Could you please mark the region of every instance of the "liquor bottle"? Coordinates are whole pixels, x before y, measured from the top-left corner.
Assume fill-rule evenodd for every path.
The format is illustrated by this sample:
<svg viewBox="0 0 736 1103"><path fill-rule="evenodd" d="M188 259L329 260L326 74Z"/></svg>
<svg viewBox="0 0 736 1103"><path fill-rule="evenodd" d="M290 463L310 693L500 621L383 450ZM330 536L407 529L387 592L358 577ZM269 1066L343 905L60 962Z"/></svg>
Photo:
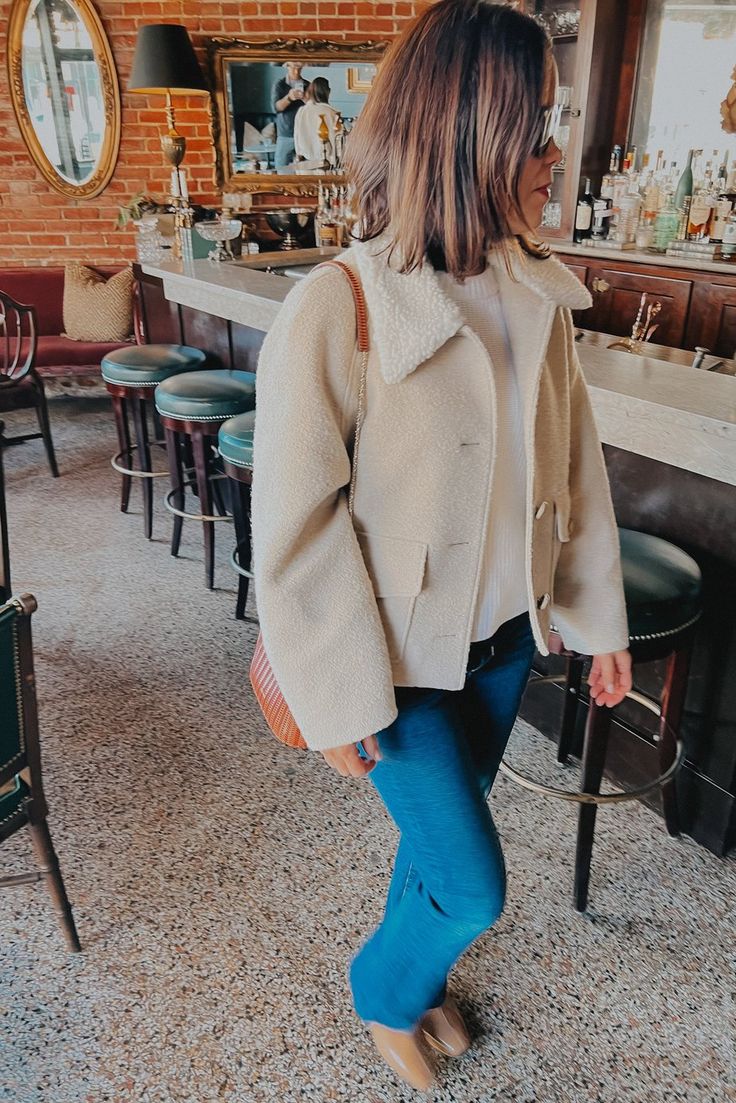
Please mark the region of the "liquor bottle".
<svg viewBox="0 0 736 1103"><path fill-rule="evenodd" d="M591 236L591 231L595 202L595 198L591 192L590 179L586 178L585 183L584 191L577 204L575 224L573 238L575 242L579 243Z"/></svg>
<svg viewBox="0 0 736 1103"><path fill-rule="evenodd" d="M693 159L695 151L691 149L688 154L688 160L677 185L674 199L676 208L681 211L685 205L685 200L693 195L694 184L693 177Z"/></svg>
<svg viewBox="0 0 736 1103"><path fill-rule="evenodd" d="M711 242L719 243L723 241L726 223L733 210L733 202L729 197L721 193L718 197L710 237Z"/></svg>
<svg viewBox="0 0 736 1103"><path fill-rule="evenodd" d="M618 225L621 199L626 193L628 186L628 177L620 171L622 149L621 145L615 145L613 149L608 173L604 175L601 188L601 198L611 198L612 204L612 211L609 220L608 238L613 241L618 240Z"/></svg>
<svg viewBox="0 0 736 1103"><path fill-rule="evenodd" d="M708 237L714 207L710 191L702 187L692 198L688 217L687 240L699 242L705 241Z"/></svg>
<svg viewBox="0 0 736 1103"><path fill-rule="evenodd" d="M672 193L667 193L664 205L657 214L654 224L653 240L651 248L660 253L664 253L676 238L679 222L679 216L674 204L674 199Z"/></svg>
<svg viewBox="0 0 736 1103"><path fill-rule="evenodd" d="M727 179L728 171L728 164L730 156L730 150L724 150L723 159L719 165L718 172L718 178Z"/></svg>
<svg viewBox="0 0 736 1103"><path fill-rule="evenodd" d="M723 243L721 249L724 258L731 258L736 256L736 212L733 212L727 219L723 234Z"/></svg>
<svg viewBox="0 0 736 1103"><path fill-rule="evenodd" d="M609 231L609 225L612 214L612 206L613 200L609 197L600 197L595 200L593 212L593 217L591 229L591 239L598 241L603 241L608 237Z"/></svg>
<svg viewBox="0 0 736 1103"><path fill-rule="evenodd" d="M601 197L613 199L616 178L619 176L620 158L622 150L621 146L615 145L611 155L609 171L603 177L601 187Z"/></svg>

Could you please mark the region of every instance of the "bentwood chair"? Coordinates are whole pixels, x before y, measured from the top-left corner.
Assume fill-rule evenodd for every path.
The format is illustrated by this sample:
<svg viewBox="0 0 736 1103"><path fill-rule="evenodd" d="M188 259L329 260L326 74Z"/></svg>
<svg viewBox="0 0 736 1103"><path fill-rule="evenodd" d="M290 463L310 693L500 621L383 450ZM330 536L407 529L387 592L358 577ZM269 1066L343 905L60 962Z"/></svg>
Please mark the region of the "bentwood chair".
<svg viewBox="0 0 736 1103"><path fill-rule="evenodd" d="M30 617L37 607L36 599L27 593L0 606L0 778L0 844L26 825L29 829L37 863L37 870L0 876L0 887L13 887L44 880L47 886L69 949L79 951L80 945L72 913L47 823L48 810L42 784L40 751L34 677Z"/></svg>
<svg viewBox="0 0 736 1103"><path fill-rule="evenodd" d="M51 433L48 409L43 380L35 369L37 346L37 324L34 306L18 303L8 295L0 291L0 413L23 409L35 409L40 431L6 438L6 444L16 444L35 439L43 439L49 465L53 476L58 477L59 473L56 461Z"/></svg>

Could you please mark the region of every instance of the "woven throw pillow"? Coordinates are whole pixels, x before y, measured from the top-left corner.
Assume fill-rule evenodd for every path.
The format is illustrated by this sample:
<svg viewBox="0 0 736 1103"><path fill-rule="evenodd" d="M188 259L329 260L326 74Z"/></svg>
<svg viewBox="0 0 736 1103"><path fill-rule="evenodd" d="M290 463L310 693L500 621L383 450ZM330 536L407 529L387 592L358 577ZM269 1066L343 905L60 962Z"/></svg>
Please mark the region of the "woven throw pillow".
<svg viewBox="0 0 736 1103"><path fill-rule="evenodd" d="M107 279L89 268L79 264L68 264L65 268L65 277L63 299L63 319L65 335L72 340L101 343L110 343L129 340L132 330L134 276L131 269L127 268Z"/></svg>

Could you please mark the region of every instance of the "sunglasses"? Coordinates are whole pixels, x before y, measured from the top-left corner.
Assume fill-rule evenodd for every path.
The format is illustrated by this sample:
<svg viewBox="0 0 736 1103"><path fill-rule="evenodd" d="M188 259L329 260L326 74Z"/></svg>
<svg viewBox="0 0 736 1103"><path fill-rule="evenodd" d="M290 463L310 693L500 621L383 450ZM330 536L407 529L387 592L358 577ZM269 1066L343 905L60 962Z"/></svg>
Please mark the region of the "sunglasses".
<svg viewBox="0 0 736 1103"><path fill-rule="evenodd" d="M538 125L538 129L533 152L533 156L540 158L547 153L561 123L564 108L562 103L556 103L551 106L542 110Z"/></svg>

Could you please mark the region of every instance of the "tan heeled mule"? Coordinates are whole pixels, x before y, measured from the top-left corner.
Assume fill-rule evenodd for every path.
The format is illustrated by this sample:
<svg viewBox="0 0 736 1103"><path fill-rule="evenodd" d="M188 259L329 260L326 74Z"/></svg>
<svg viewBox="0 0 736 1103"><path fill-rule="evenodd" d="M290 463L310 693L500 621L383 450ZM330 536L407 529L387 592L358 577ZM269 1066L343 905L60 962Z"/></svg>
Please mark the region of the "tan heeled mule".
<svg viewBox="0 0 736 1103"><path fill-rule="evenodd" d="M429 1010L422 1018L420 1027L430 1045L444 1055L454 1057L461 1056L470 1048L471 1040L466 1025L454 1000L449 996L441 1007Z"/></svg>
<svg viewBox="0 0 736 1103"><path fill-rule="evenodd" d="M409 1032L394 1030L376 1023L369 1024L375 1046L384 1060L400 1079L420 1092L428 1092L434 1084L434 1070L430 1057L422 1043L419 1031Z"/></svg>

